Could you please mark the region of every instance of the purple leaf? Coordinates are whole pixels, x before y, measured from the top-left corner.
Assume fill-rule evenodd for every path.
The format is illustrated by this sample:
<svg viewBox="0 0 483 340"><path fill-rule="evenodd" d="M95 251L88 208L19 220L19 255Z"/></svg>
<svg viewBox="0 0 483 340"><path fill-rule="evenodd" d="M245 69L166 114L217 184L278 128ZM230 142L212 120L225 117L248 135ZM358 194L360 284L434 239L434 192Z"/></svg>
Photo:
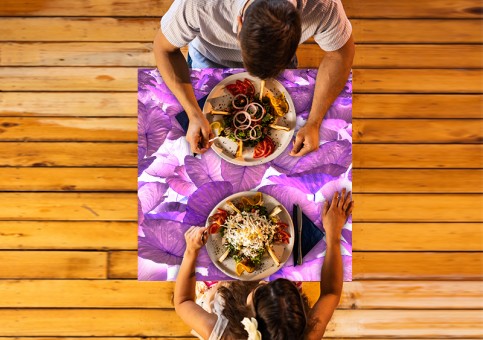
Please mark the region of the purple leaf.
<svg viewBox="0 0 483 340"><path fill-rule="evenodd" d="M313 174L306 174L298 176L288 176L284 174L277 176L270 176L268 179L274 183L293 187L298 189L307 194L314 194L320 190L323 185L337 178L323 173L322 173L317 173Z"/></svg>
<svg viewBox="0 0 483 340"><path fill-rule="evenodd" d="M168 177L173 176L176 168L179 164L178 159L173 155L158 155L146 171L150 175L156 177L164 178Z"/></svg>
<svg viewBox="0 0 483 340"><path fill-rule="evenodd" d="M243 167L243 166L234 165L222 159L221 166L221 174L225 180L230 182L233 186L233 191L238 192L247 191L252 189L259 185L265 173L269 166L268 164L264 164L260 165Z"/></svg>
<svg viewBox="0 0 483 340"><path fill-rule="evenodd" d="M154 162L155 158L156 157L150 157L148 158L142 159L138 161L138 177Z"/></svg>
<svg viewBox="0 0 483 340"><path fill-rule="evenodd" d="M203 184L215 181L223 181L220 168L221 158L211 149L210 149L202 155L201 159L191 156L185 156L185 165L186 171L193 183L198 187L202 186Z"/></svg>
<svg viewBox="0 0 483 340"><path fill-rule="evenodd" d="M164 264L160 264L138 257L138 281L167 281L167 268L168 266Z"/></svg>
<svg viewBox="0 0 483 340"><path fill-rule="evenodd" d="M179 123L176 119L177 118L171 118L171 122L172 128L169 132L167 138L170 140L176 140L182 137L185 137L186 135L185 131L183 129Z"/></svg>
<svg viewBox="0 0 483 340"><path fill-rule="evenodd" d="M342 229L342 233L341 234L342 236L345 240L349 246L352 244L352 230L346 229ZM347 247L345 248L350 252L352 251L352 247Z"/></svg>
<svg viewBox="0 0 483 340"><path fill-rule="evenodd" d="M175 167L174 174L166 179L166 181L171 189L180 194L184 196L190 196L198 188L194 185L186 172L185 165L181 166Z"/></svg>
<svg viewBox="0 0 483 340"><path fill-rule="evenodd" d="M307 195L301 191L295 188L287 186L279 185L269 185L260 188L259 191L267 194L272 196L276 199L289 211L290 215L292 215L293 208L293 204L298 204L309 219L319 226L321 225L321 203L316 203L307 199Z"/></svg>
<svg viewBox="0 0 483 340"><path fill-rule="evenodd" d="M284 173L289 173L293 170L300 158L298 157L294 157L290 156L290 153L294 144L290 143L289 144L285 150L276 158L271 162L270 161L270 165L278 171Z"/></svg>
<svg viewBox="0 0 483 340"><path fill-rule="evenodd" d="M141 202L138 196L138 225L141 225L143 223L144 219L145 219L144 214L142 210Z"/></svg>
<svg viewBox="0 0 483 340"><path fill-rule="evenodd" d="M138 101L138 148L141 150L145 149L148 157L157 151L165 140L171 128L170 118L165 114L162 111L159 107L155 106L151 107L145 106L142 102Z"/></svg>
<svg viewBox="0 0 483 340"><path fill-rule="evenodd" d="M156 220L145 220L143 226L142 225L145 237L138 237L138 256L158 263L163 263L173 265L180 264L186 247L184 236L185 232L188 230L189 226L176 221Z"/></svg>
<svg viewBox="0 0 483 340"><path fill-rule="evenodd" d="M186 205L182 203L178 202L166 202L161 204L145 217L151 219L170 220L182 222L184 218L186 209Z"/></svg>
<svg viewBox="0 0 483 340"><path fill-rule="evenodd" d="M233 188L230 182L223 181L215 182L207 183L202 186L191 195L188 201L188 205L185 218L184 223L195 225L204 225L207 219L209 214L217 204L230 195L233 194Z"/></svg>
<svg viewBox="0 0 483 340"><path fill-rule="evenodd" d="M142 212L145 214L149 212L156 207L162 202L163 202L165 197L163 196L167 189L168 189L168 185L164 183L154 182L150 182L141 186L138 190L138 197L140 201Z"/></svg>
<svg viewBox="0 0 483 340"><path fill-rule="evenodd" d="M352 163L352 152L351 143L345 140L339 141L329 142L320 146L319 149L305 156L301 157L296 167L296 171L292 171L292 173L303 173L319 167L326 164L336 164L346 168Z"/></svg>
<svg viewBox="0 0 483 340"><path fill-rule="evenodd" d="M341 178L329 182L324 185L321 189L321 192L325 200L332 200L333 195L337 192L341 192L344 187L347 191L351 191L352 187L352 183L345 178Z"/></svg>

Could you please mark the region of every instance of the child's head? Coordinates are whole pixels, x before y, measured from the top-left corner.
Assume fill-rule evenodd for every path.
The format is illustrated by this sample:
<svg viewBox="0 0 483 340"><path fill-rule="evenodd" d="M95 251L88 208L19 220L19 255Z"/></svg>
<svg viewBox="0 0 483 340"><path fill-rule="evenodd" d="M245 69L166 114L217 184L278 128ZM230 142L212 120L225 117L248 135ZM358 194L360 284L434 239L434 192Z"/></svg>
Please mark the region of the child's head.
<svg viewBox="0 0 483 340"><path fill-rule="evenodd" d="M308 310L308 304L306 298L300 294L299 290L291 281L284 279L278 279L267 284L257 287L252 295L252 302L258 325L258 329L262 335L262 339L302 339L306 327L307 321L306 313Z"/></svg>

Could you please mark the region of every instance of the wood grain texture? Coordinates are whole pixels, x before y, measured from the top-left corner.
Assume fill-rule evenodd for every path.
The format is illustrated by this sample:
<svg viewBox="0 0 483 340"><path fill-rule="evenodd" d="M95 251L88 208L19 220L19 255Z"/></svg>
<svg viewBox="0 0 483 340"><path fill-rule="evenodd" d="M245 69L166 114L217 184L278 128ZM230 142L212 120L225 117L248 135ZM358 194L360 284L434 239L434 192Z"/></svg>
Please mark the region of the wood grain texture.
<svg viewBox="0 0 483 340"><path fill-rule="evenodd" d="M137 69L121 67L59 67L39 68L17 67L0 67L0 91L137 91ZM352 76L358 80L354 85L354 93L477 93L481 93L481 80L482 74L481 70L437 69L355 69Z"/></svg>
<svg viewBox="0 0 483 340"><path fill-rule="evenodd" d="M152 16L158 17L164 15L172 2L171 0L149 0L140 4L134 0L127 0L119 3L113 0L87 0L79 4L71 1L53 0L47 2L40 0L23 1L9 0L3 0L0 16L118 16L139 16L143 17ZM461 0L457 2L450 2L443 0L426 0L422 1L412 0L401 2L393 2L389 4L383 0L369 0L362 3L356 0L343 0L343 5L349 18L481 18L481 3L476 0Z"/></svg>
<svg viewBox="0 0 483 340"><path fill-rule="evenodd" d="M480 278L480 270L483 263L480 253L476 252L419 252L415 253L405 252L353 252L353 266L352 271L354 280L394 279L401 280L474 280ZM111 279L133 279L137 278L137 252L133 251L111 251L109 254L109 272L108 277Z"/></svg>
<svg viewBox="0 0 483 340"><path fill-rule="evenodd" d="M355 223L362 222L457 222L483 222L483 213L480 208L483 203L483 195L477 194L378 194L355 194L354 199L355 205L353 213L353 220Z"/></svg>
<svg viewBox="0 0 483 340"><path fill-rule="evenodd" d="M135 193L56 193L0 193L0 201L2 201L2 209L0 209L0 220L39 220L98 221L137 221L137 197Z"/></svg>
<svg viewBox="0 0 483 340"><path fill-rule="evenodd" d="M125 93L107 92L103 93L89 92L60 92L56 93L42 92L32 92L28 94L28 100L25 99L25 93L21 92L0 92L0 116L51 116L55 117L59 116L104 117L137 117L137 92Z"/></svg>
<svg viewBox="0 0 483 340"><path fill-rule="evenodd" d="M449 120L437 119L416 119L412 120L406 119L393 120L381 119L355 119L353 122L353 142L358 143L446 143L450 144L469 143L481 143L483 140L483 120L479 119Z"/></svg>
<svg viewBox="0 0 483 340"><path fill-rule="evenodd" d="M35 167L58 166L100 166L135 167L137 163L137 143L90 143L86 142L78 143L54 143L36 142L32 143L10 142L4 142L0 144L0 154L3 154L4 158L0 159L0 166L26 166Z"/></svg>
<svg viewBox="0 0 483 340"><path fill-rule="evenodd" d="M29 100L25 101L25 92L0 92L0 116L82 116L87 117L91 116L106 117L114 116L119 117L137 117L137 92L122 93L108 92L104 93L88 92L60 92L56 93L42 92L33 92L28 94ZM483 99L483 95L460 95L456 94L446 95L418 94L354 94L353 99L353 118L425 118L429 119L444 118L481 118L481 103Z"/></svg>
<svg viewBox="0 0 483 340"><path fill-rule="evenodd" d="M0 167L0 191L60 191L64 192L81 191L101 191L105 192L116 191L137 191L137 168L131 168L38 168Z"/></svg>
<svg viewBox="0 0 483 340"><path fill-rule="evenodd" d="M152 48L152 43L122 42L100 42L26 43L8 43L0 43L1 59L0 57L0 66L101 66L156 67ZM453 68L481 68L483 63L481 57L483 50L480 45L387 45L357 45L353 68L421 68L430 69ZM316 44L301 44L297 51L300 68L317 68L326 53Z"/></svg>
<svg viewBox="0 0 483 340"><path fill-rule="evenodd" d="M15 118L11 117L7 118L0 117L0 141L60 141L65 142L78 141L101 142L137 142L137 118Z"/></svg>
<svg viewBox="0 0 483 340"><path fill-rule="evenodd" d="M189 336L189 328L181 323L173 310L130 309L126 310L78 310L74 309L66 310L51 310L32 309L28 310L0 310L0 316L6 325L0 335L7 336L115 336ZM429 313L425 311L377 311L337 310L327 328L326 338L353 337L356 332L362 337L381 337L396 334L402 337L415 337L426 338L438 336L463 337L479 336L479 323L481 315L479 311L433 311ZM453 322L448 324L449 316Z"/></svg>
<svg viewBox="0 0 483 340"><path fill-rule="evenodd" d="M354 223L353 228L353 251L412 251L416 252L425 251L481 251L483 243L483 230L480 223L420 223L411 222L407 223Z"/></svg>
<svg viewBox="0 0 483 340"><path fill-rule="evenodd" d="M353 86L354 93L364 92L365 93L465 93L482 93L481 80L483 75L481 70L463 70L459 69L443 70L440 69L436 70L426 69L422 70L412 69L395 69L391 70L383 69L355 69L353 72L353 78L358 80Z"/></svg>
<svg viewBox="0 0 483 340"><path fill-rule="evenodd" d="M96 250L119 249L137 249L137 222L105 222L65 221L0 221L0 242L2 249L48 249L67 250L71 249Z"/></svg>
<svg viewBox="0 0 483 340"><path fill-rule="evenodd" d="M353 118L416 118L420 119L425 118L431 119L454 118L481 118L483 96L478 94L472 95L463 95L453 94L445 95L423 94L355 94L353 97ZM353 80L357 84L358 80Z"/></svg>
<svg viewBox="0 0 483 340"><path fill-rule="evenodd" d="M414 279L419 280L423 279L434 280L442 279L479 280L481 277L482 260L481 253L477 252L469 253L459 253L451 252L443 253L421 252L416 253L400 252L354 252L353 257L353 279L357 280L372 279L399 279L403 280Z"/></svg>
<svg viewBox="0 0 483 340"><path fill-rule="evenodd" d="M75 278L90 279L105 279L106 275L107 257L105 252L88 252L70 251L66 252L58 251L5 251L1 250L0 255L1 259L0 264L0 279L7 279L42 278L57 279L71 279ZM0 335L6 325L5 324L0 327ZM56 293L52 292L51 298Z"/></svg>
<svg viewBox="0 0 483 340"><path fill-rule="evenodd" d="M0 17L0 41L26 41L30 42L34 41L51 42L60 41L93 42L97 41L108 42L152 42L157 31L160 27L160 18L86 17L51 17L47 18L37 17ZM481 21L477 19L455 19L451 20L425 19L351 19L356 44L378 43L424 43L428 44L441 43L482 43L482 37L479 33L481 29Z"/></svg>
<svg viewBox="0 0 483 340"><path fill-rule="evenodd" d="M483 171L479 169L464 170L452 169L381 169L353 169L353 190L357 193L461 193L483 193Z"/></svg>
<svg viewBox="0 0 483 340"><path fill-rule="evenodd" d="M133 280L0 280L0 288L4 294L0 304L1 308L164 308L173 309L172 301L174 286L174 282L141 282ZM466 282L444 281L437 282L425 281L404 282L396 281L358 281L360 282L345 282L339 309L480 309L482 301L482 288L479 282ZM304 282L302 287L312 304L319 295L319 282ZM55 292L56 298L52 300L52 292ZM453 293L458 290L458 294Z"/></svg>
<svg viewBox="0 0 483 340"><path fill-rule="evenodd" d="M353 144L353 163L355 168L418 168L422 169L429 168L467 168L476 169L481 168L482 162L482 146L469 144L465 145L449 144L451 145L437 144L369 144Z"/></svg>

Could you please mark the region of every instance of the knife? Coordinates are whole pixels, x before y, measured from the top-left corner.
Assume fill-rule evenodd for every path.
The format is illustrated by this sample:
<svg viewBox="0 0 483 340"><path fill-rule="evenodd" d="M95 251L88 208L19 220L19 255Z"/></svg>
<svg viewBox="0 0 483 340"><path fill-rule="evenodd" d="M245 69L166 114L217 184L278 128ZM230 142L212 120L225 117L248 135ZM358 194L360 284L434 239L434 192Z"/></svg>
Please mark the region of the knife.
<svg viewBox="0 0 483 340"><path fill-rule="evenodd" d="M299 205L295 205L296 212L296 216L298 228L297 233L298 231L298 235L297 254L298 254L297 261L297 265L301 265L303 263L302 250L302 227L303 229L302 220L302 213L301 209Z"/></svg>

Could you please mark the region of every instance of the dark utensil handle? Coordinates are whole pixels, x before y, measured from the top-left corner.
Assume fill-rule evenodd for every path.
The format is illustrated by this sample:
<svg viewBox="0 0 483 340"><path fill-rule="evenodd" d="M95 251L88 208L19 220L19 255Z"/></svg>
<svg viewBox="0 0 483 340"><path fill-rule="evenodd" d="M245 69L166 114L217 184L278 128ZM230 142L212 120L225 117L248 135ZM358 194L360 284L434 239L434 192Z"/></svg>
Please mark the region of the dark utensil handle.
<svg viewBox="0 0 483 340"><path fill-rule="evenodd" d="M302 227L303 229L302 220L302 212L299 205L296 206L297 212L296 216L297 214L298 234L298 242L297 249L298 253L297 264L300 265L303 263L302 252Z"/></svg>

